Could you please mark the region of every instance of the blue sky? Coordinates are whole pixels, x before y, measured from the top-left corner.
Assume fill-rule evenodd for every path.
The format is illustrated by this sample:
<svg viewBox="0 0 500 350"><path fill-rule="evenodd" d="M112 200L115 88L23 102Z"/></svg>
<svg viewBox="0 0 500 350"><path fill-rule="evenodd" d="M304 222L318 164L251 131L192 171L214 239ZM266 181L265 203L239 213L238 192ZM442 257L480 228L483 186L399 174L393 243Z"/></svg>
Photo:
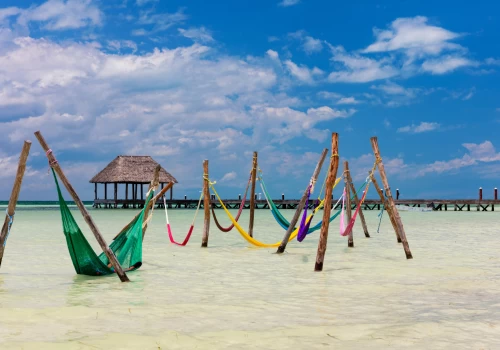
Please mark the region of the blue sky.
<svg viewBox="0 0 500 350"><path fill-rule="evenodd" d="M38 1L2 0L0 14L0 198L8 199L23 139L34 140L21 199L55 199L54 186L47 172L47 161L32 133L40 128L83 199L92 199L94 189L87 181L118 154L151 155L179 180L174 195L196 197L200 188L202 159L210 159L211 174L224 197L234 197L242 191L250 169L252 152L259 151L259 162L273 196L298 197L308 180L322 149L329 146L330 132L339 132L341 158L349 160L355 181L363 180L373 161L369 138L377 135L392 188L400 188L403 198L434 197L463 198L476 197L480 185L488 198L499 184L500 146L497 135L500 130L499 73L500 65L499 28L500 3L477 1L473 5L446 1L356 1L344 2L301 0L266 1L60 0Z"/></svg>

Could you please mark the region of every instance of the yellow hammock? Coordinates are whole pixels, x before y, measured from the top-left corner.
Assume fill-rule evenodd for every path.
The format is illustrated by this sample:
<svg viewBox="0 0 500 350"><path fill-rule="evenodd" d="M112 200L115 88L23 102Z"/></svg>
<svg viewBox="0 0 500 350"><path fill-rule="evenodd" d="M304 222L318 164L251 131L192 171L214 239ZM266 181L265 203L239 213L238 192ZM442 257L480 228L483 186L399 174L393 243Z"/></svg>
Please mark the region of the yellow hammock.
<svg viewBox="0 0 500 350"><path fill-rule="evenodd" d="M213 191L225 212L234 226L244 239L255 246L260 247L268 248L277 247L281 244L281 241L277 242L273 244L267 244L259 241L250 236L239 224L228 210L219 196L213 185L215 183L208 181ZM310 214L307 219L309 221L314 213L316 213L319 208L323 206L324 202L324 198L316 209L313 214ZM292 233L289 239L289 242L295 238L298 234L298 227ZM334 184L333 188L340 182L341 178L338 178Z"/></svg>

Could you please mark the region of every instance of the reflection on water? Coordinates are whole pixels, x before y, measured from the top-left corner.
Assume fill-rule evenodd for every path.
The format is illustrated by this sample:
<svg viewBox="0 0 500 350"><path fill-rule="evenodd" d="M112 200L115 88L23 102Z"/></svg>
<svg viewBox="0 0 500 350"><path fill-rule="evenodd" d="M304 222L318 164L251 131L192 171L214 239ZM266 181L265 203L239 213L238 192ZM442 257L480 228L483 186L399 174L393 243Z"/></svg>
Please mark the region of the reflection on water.
<svg viewBox="0 0 500 350"><path fill-rule="evenodd" d="M380 233L376 233L378 211L366 213L372 239L365 238L359 225L354 228L354 249L347 248L347 240L338 235L338 222L332 223L324 272L313 273L318 234L309 235L303 243L291 242L287 254L275 255L274 250L250 248L237 232L223 233L212 227L208 249L200 249L203 216L199 216L192 240L186 248L169 245L162 213L158 211L148 229L144 246L144 264L140 270L129 273L132 283L120 283L116 276L92 277L75 275L66 247L58 211L18 211L0 273L0 349L51 349L171 349L186 348L209 349L255 349L326 348L359 349L363 348L496 349L500 343L500 263L497 213L401 213L414 258L407 261L385 216ZM108 242L134 214L131 210L99 210L91 212ZM268 211L256 211L255 237L269 243L279 240L283 233ZM181 240L186 233L194 210L172 210L170 217L176 239ZM89 230L84 230L90 242L97 249ZM86 228L81 217L75 215L82 228ZM242 218L243 228L249 224Z"/></svg>

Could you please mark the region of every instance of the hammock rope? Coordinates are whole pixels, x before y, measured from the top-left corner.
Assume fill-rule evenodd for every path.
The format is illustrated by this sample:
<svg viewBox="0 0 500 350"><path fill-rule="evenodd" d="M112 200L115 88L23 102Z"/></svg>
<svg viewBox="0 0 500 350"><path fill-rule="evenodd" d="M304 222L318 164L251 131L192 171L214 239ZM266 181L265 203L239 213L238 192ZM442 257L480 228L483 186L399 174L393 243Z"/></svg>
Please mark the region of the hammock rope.
<svg viewBox="0 0 500 350"><path fill-rule="evenodd" d="M187 234L181 244L174 239L171 228L169 221L167 206L165 197L163 198L164 202L165 213L166 219L166 225L169 237L170 242L176 245L181 246L186 246L189 241L192 234L194 228L194 224L200 208L201 203L203 196L203 191L200 196L193 220L191 224Z"/></svg>
<svg viewBox="0 0 500 350"><path fill-rule="evenodd" d="M235 218L236 221L238 221L243 211L246 200L247 195L251 181L251 173L249 179L250 180L248 180L244 194L242 201L240 204L239 210ZM220 231L225 232L230 232L234 227L233 223L231 225L227 227L223 227L219 222L216 216L214 208L212 207L211 209L213 218L216 225Z"/></svg>

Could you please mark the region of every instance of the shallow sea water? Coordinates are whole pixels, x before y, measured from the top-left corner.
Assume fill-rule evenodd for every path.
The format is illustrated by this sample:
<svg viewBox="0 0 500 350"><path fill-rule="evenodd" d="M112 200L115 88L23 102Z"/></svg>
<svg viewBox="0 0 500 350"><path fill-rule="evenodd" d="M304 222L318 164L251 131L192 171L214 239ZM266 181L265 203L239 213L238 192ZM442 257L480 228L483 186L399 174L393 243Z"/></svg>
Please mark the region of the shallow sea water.
<svg viewBox="0 0 500 350"><path fill-rule="evenodd" d="M274 255L275 249L253 249L236 231L220 233L212 222L208 249L200 249L203 212L199 215L192 239L187 247L178 247L169 243L163 210L156 211L146 235L141 269L128 274L132 283L121 283L116 276L96 277L77 276L74 272L62 232L59 212L55 210L18 210L0 271L0 349L354 349L500 349L500 212L463 212L401 213L414 260L406 260L402 246L397 243L387 215L377 233L377 211L365 212L372 238L365 238L358 222L354 232L354 248L347 248L347 238L339 236L338 220L331 223L324 272L313 272L319 233L313 233L302 243L292 241L284 255ZM133 210L99 210L90 211L108 242L135 215ZM257 210L256 214L255 237L266 242L277 242L284 233L267 210ZM170 210L169 214L176 240L183 240L195 210ZM75 217L97 252L99 248L78 212L74 210ZM225 226L229 221L219 209L219 217ZM247 210L240 221L248 228ZM290 218L293 211L283 211Z"/></svg>

